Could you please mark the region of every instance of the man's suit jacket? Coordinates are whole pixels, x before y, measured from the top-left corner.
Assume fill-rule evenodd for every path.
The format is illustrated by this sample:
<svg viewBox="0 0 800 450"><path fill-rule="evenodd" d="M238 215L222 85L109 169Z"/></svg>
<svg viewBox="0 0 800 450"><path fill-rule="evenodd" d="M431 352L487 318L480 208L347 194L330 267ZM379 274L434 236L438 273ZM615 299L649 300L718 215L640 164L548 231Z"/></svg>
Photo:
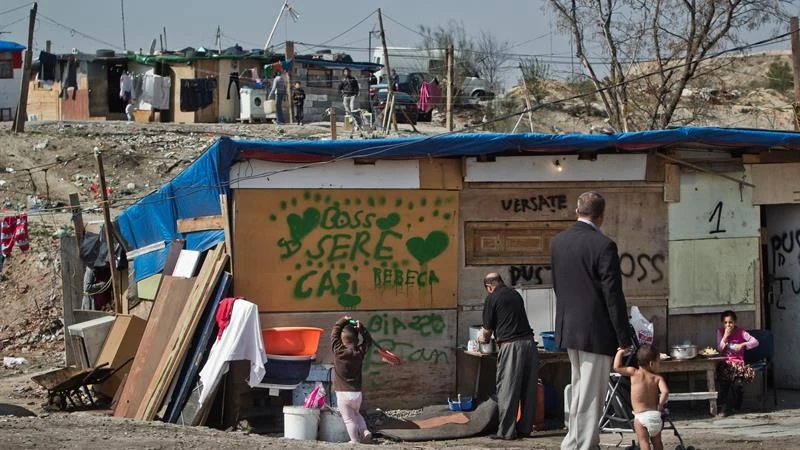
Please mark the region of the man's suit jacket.
<svg viewBox="0 0 800 450"><path fill-rule="evenodd" d="M623 294L618 250L614 241L595 229L592 225L579 221L571 227L554 236L551 245L553 284L556 296L555 340L559 348L574 349L598 354L615 355L617 347L630 346L631 338L626 302Z"/></svg>

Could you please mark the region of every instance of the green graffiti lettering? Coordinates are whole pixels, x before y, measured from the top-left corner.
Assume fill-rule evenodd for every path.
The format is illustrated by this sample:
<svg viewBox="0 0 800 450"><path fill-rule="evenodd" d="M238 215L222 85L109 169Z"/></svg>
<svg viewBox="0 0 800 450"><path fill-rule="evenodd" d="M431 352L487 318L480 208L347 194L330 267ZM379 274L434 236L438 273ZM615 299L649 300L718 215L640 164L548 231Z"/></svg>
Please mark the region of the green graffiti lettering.
<svg viewBox="0 0 800 450"><path fill-rule="evenodd" d="M398 332L398 331L403 329L407 329L407 327L405 323L401 320L397 318L393 318L392 321L392 332L395 336Z"/></svg>
<svg viewBox="0 0 800 450"><path fill-rule="evenodd" d="M376 260L388 260L392 259L393 247L385 245L385 242L388 237L393 237L398 239L402 239L402 234L391 230L382 231L377 243L375 250L373 254Z"/></svg>
<svg viewBox="0 0 800 450"><path fill-rule="evenodd" d="M303 289L304 281L318 273L315 269L305 274L300 276L295 284L294 293L294 298L302 299L309 298L313 292L313 288Z"/></svg>
<svg viewBox="0 0 800 450"><path fill-rule="evenodd" d="M406 280L407 284L412 285L419 284L418 278L419 272L414 270L407 270L406 273Z"/></svg>
<svg viewBox="0 0 800 450"><path fill-rule="evenodd" d="M403 273L400 269L395 269L393 274L394 278L394 284L397 288L403 285Z"/></svg>
<svg viewBox="0 0 800 450"><path fill-rule="evenodd" d="M331 239L331 235L325 235L318 241L316 246L318 251L314 254L310 249L306 251L306 256L314 260L319 259L323 257L325 253L324 243L328 240Z"/></svg>
<svg viewBox="0 0 800 450"><path fill-rule="evenodd" d="M436 275L435 271L431 270L428 274L428 284L431 286L440 283L440 281L437 275Z"/></svg>
<svg viewBox="0 0 800 450"><path fill-rule="evenodd" d="M278 247L284 248L285 252L280 255L280 259L286 259L290 257L299 251L302 247L301 243L293 241L288 241L284 238L280 238L277 243Z"/></svg>
<svg viewBox="0 0 800 450"><path fill-rule="evenodd" d="M332 262L337 260L346 259L348 256L348 250L350 247L349 242L352 237L350 234L335 234L332 238L332 243L327 260L328 262ZM339 242L343 241L344 243Z"/></svg>
<svg viewBox="0 0 800 450"><path fill-rule="evenodd" d="M357 256L358 251L366 257L371 257L370 253L364 249L364 245L368 243L371 237L369 231L360 231L355 234L355 239L351 251L349 258L352 262Z"/></svg>
<svg viewBox="0 0 800 450"><path fill-rule="evenodd" d="M318 286L316 293L316 297L322 297L326 292L332 295L336 295L336 291L335 287L330 270L323 273Z"/></svg>

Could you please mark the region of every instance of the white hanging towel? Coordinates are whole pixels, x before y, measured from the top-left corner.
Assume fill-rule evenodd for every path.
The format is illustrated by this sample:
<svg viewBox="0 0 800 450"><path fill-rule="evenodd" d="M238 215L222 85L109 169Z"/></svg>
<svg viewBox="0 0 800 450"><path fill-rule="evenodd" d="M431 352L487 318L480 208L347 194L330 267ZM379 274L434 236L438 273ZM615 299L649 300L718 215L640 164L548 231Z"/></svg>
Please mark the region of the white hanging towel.
<svg viewBox="0 0 800 450"><path fill-rule="evenodd" d="M250 374L248 382L250 388L260 383L266 372L265 366L267 358L263 341L257 306L251 302L238 298L234 303L231 314L230 324L226 327L220 339L216 340L210 351L208 359L199 374L201 386L199 401L201 406L208 398L209 394L214 392L221 378L228 370L228 362L236 360L250 360Z"/></svg>

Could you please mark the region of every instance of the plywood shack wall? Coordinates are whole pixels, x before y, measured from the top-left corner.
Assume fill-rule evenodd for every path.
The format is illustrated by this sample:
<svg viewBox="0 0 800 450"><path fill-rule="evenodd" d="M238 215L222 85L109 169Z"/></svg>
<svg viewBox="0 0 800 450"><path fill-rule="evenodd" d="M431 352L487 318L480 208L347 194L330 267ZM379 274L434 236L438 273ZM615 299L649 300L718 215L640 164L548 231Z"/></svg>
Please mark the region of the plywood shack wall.
<svg viewBox="0 0 800 450"><path fill-rule="evenodd" d="M546 286L552 284L550 258L550 239L558 232L574 224L577 197L583 192L595 189L606 198L606 211L602 230L618 243L624 290L629 306L638 305L647 317L655 323L657 341L666 342L666 309L669 290L667 235L667 206L663 199L663 185L659 183L634 182L630 183L573 182L568 183L516 183L513 188L506 184L474 184L462 190L462 218L464 230L464 264L460 271L459 294L459 341L467 342L469 326L480 323L480 313L485 296L480 280L488 272L499 272L509 286L516 287Z"/></svg>
<svg viewBox="0 0 800 450"><path fill-rule="evenodd" d="M356 311L349 314L363 322L377 343L403 358L406 363L400 367L389 366L381 361L374 346L363 363L364 386L364 407L379 407L384 409L415 408L427 405L446 403L447 397L454 397L456 358L454 345L456 329L456 310L400 311ZM262 327L283 326L315 326L324 330L317 356L317 363L332 364L330 332L333 325L342 315L341 311L324 313L275 313L260 314Z"/></svg>
<svg viewBox="0 0 800 450"><path fill-rule="evenodd" d="M744 311L754 311L759 305L761 296L760 229L760 208L753 205L753 190L748 186L711 174L682 169L680 175L680 201L669 205L670 287L670 314L716 313L728 308ZM750 168L741 171L725 173L730 177L750 181Z"/></svg>
<svg viewBox="0 0 800 450"><path fill-rule="evenodd" d="M260 312L416 309L454 308L456 304L457 278L458 192L440 190L260 189L239 189L234 191L234 267L236 272L235 291L258 305Z"/></svg>

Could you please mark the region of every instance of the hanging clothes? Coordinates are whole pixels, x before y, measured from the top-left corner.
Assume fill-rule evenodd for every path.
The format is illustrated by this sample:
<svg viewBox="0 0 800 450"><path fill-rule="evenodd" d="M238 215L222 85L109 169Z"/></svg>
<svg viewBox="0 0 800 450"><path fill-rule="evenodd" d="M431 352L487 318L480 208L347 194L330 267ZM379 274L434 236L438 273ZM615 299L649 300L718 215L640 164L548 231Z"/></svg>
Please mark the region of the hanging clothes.
<svg viewBox="0 0 800 450"><path fill-rule="evenodd" d="M247 381L249 386L252 387L260 383L266 372L267 357L264 345L259 318L258 309L256 305L244 299L236 299L233 304L229 324L225 329L220 340L216 340L212 346L205 364L199 374L201 388L198 401L201 406L209 399L210 394L215 392L221 378L228 370L228 362L236 360L250 360L250 374Z"/></svg>
<svg viewBox="0 0 800 450"><path fill-rule="evenodd" d="M213 103L213 91L217 86L215 78L205 78L203 79L182 79L180 93L180 110L184 112L195 111L205 108Z"/></svg>
<svg viewBox="0 0 800 450"><path fill-rule="evenodd" d="M141 101L151 104L153 108L164 110L170 109L170 99L171 81L169 77L163 77L149 72L144 75L144 77Z"/></svg>
<svg viewBox="0 0 800 450"><path fill-rule="evenodd" d="M238 98L240 98L240 87L239 72L231 72L230 74L228 87L227 90L227 99L231 98L230 92L231 86L235 84L236 89L235 92Z"/></svg>
<svg viewBox="0 0 800 450"><path fill-rule="evenodd" d="M423 82L420 89L420 94L418 103L418 107L422 112L426 113L435 108L441 102L441 90L438 82L436 80L429 82Z"/></svg>
<svg viewBox="0 0 800 450"><path fill-rule="evenodd" d="M2 255L9 256L13 249L15 242L22 252L29 250L28 227L28 218L27 213L23 213L16 215L10 215L2 218L0 230L0 241L2 245Z"/></svg>
<svg viewBox="0 0 800 450"><path fill-rule="evenodd" d="M39 55L40 67L38 77L40 81L45 81L50 82L55 81L58 62L57 55L42 51L41 51Z"/></svg>
<svg viewBox="0 0 800 450"><path fill-rule="evenodd" d="M122 73L120 77L120 93L119 95L122 100L127 103L132 97L133 85L132 78L127 71Z"/></svg>
<svg viewBox="0 0 800 450"><path fill-rule="evenodd" d="M154 75L154 81L152 101L151 104L156 108L162 110L166 110L170 109L171 78L157 75Z"/></svg>
<svg viewBox="0 0 800 450"><path fill-rule="evenodd" d="M67 64L62 74L61 84L62 82L61 91L58 97L64 98L68 98L68 93L67 89L71 87L73 88L72 95L72 99L75 100L78 88L77 77L77 70L78 62L73 55L68 59Z"/></svg>

